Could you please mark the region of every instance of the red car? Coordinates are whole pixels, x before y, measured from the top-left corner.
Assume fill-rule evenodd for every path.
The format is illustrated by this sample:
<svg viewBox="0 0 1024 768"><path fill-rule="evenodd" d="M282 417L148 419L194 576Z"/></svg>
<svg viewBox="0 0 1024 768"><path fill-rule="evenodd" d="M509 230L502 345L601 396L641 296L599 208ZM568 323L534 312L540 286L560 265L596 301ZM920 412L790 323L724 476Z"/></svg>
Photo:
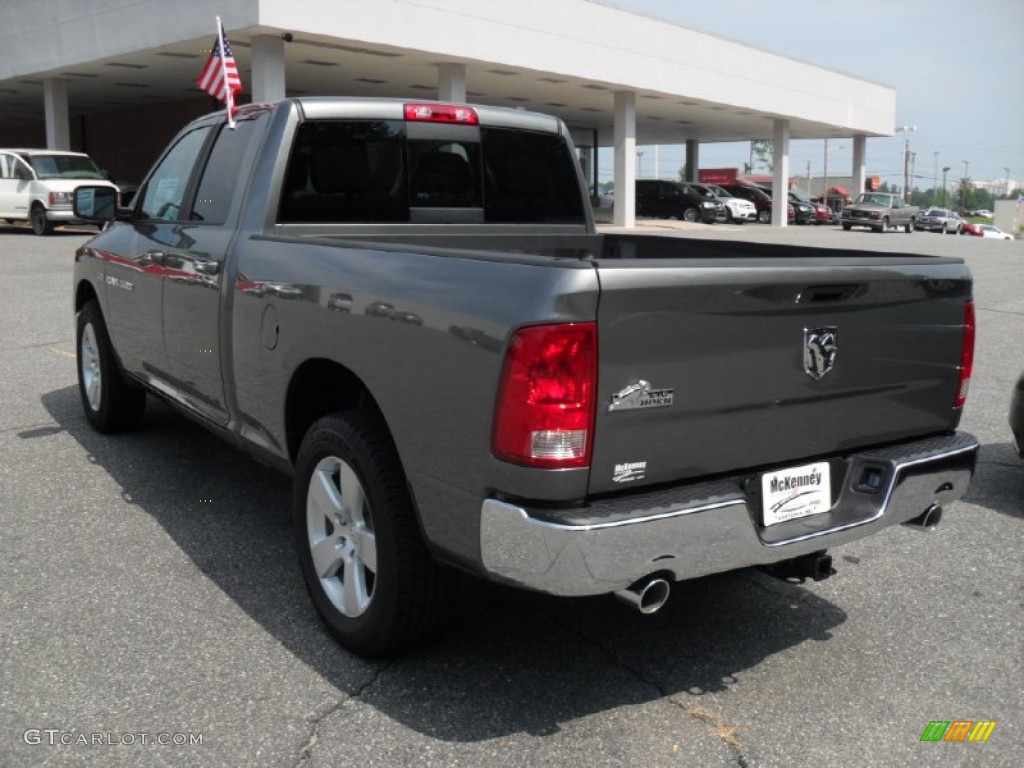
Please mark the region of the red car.
<svg viewBox="0 0 1024 768"><path fill-rule="evenodd" d="M966 235L971 235L981 237L983 237L983 233L980 224L964 221L961 230L961 234Z"/></svg>

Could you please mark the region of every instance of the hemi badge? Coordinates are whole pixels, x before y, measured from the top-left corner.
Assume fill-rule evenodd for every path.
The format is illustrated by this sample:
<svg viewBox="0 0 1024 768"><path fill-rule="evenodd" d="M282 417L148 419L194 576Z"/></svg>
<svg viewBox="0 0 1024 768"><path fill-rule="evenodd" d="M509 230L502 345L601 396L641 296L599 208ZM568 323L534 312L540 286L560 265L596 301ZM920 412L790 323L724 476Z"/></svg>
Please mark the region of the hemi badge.
<svg viewBox="0 0 1024 768"><path fill-rule="evenodd" d="M628 386L619 392L612 395L606 411L611 412L625 410L670 407L673 403L673 389L652 390L649 382L640 379L636 384Z"/></svg>

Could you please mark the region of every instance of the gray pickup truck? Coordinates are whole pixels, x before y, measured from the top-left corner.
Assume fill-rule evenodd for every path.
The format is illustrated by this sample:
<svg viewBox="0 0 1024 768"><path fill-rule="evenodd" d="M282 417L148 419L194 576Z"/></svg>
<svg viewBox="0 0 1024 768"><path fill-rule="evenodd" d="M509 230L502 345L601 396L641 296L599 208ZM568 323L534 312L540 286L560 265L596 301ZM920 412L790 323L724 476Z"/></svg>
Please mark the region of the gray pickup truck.
<svg viewBox="0 0 1024 768"><path fill-rule="evenodd" d="M874 232L884 232L891 228L902 228L907 234L915 231L919 208L905 203L899 195L879 192L870 192L859 195L854 202L842 210L840 219L843 229L848 231L854 226L870 227Z"/></svg>
<svg viewBox="0 0 1024 768"><path fill-rule="evenodd" d="M159 158L129 209L117 208L113 190L80 186L73 197L77 216L108 225L76 252L74 278L79 387L87 420L102 433L139 426L147 395L156 395L224 438L294 478L293 521L302 574L320 616L340 643L366 656L393 653L419 642L438 624L458 569L507 584L563 596L615 594L645 613L659 609L674 581L745 567L769 566L788 576L821 578L833 572L825 549L904 523L931 528L945 505L963 495L973 473L978 443L957 429L971 373L974 324L970 272L954 259L597 232L566 126L550 116L491 107L334 98L299 98L240 109L235 130L214 114L185 126Z"/></svg>

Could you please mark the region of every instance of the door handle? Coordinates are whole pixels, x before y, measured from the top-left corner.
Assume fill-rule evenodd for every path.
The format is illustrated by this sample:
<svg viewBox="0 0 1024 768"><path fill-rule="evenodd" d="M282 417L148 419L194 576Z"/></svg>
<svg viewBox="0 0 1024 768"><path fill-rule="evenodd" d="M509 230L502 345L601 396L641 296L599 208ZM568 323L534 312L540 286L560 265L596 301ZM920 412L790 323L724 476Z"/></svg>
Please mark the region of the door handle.
<svg viewBox="0 0 1024 768"><path fill-rule="evenodd" d="M216 260L204 259L198 259L193 262L194 269L201 274L210 276L218 274L220 270L221 262Z"/></svg>
<svg viewBox="0 0 1024 768"><path fill-rule="evenodd" d="M141 266L162 265L166 257L165 252L157 250L151 250L144 253L139 257L138 262Z"/></svg>

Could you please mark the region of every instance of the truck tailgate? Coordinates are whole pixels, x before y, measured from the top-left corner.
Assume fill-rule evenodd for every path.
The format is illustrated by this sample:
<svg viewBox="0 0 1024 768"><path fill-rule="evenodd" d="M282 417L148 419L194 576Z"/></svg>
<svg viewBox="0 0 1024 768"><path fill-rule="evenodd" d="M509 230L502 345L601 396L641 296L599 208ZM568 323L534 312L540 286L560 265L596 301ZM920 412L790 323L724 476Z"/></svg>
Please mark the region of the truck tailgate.
<svg viewBox="0 0 1024 768"><path fill-rule="evenodd" d="M590 489L591 494L771 465L775 466L953 429L960 416L954 405L964 336L965 302L970 298L971 282L967 268L958 260L789 248L795 256L757 258L754 243L740 246L755 257L721 257L697 258L672 258L664 243L647 249L641 240L611 251L635 257L598 259L601 293L598 315L599 360L598 399ZM692 241L676 240L677 248L694 252Z"/></svg>

